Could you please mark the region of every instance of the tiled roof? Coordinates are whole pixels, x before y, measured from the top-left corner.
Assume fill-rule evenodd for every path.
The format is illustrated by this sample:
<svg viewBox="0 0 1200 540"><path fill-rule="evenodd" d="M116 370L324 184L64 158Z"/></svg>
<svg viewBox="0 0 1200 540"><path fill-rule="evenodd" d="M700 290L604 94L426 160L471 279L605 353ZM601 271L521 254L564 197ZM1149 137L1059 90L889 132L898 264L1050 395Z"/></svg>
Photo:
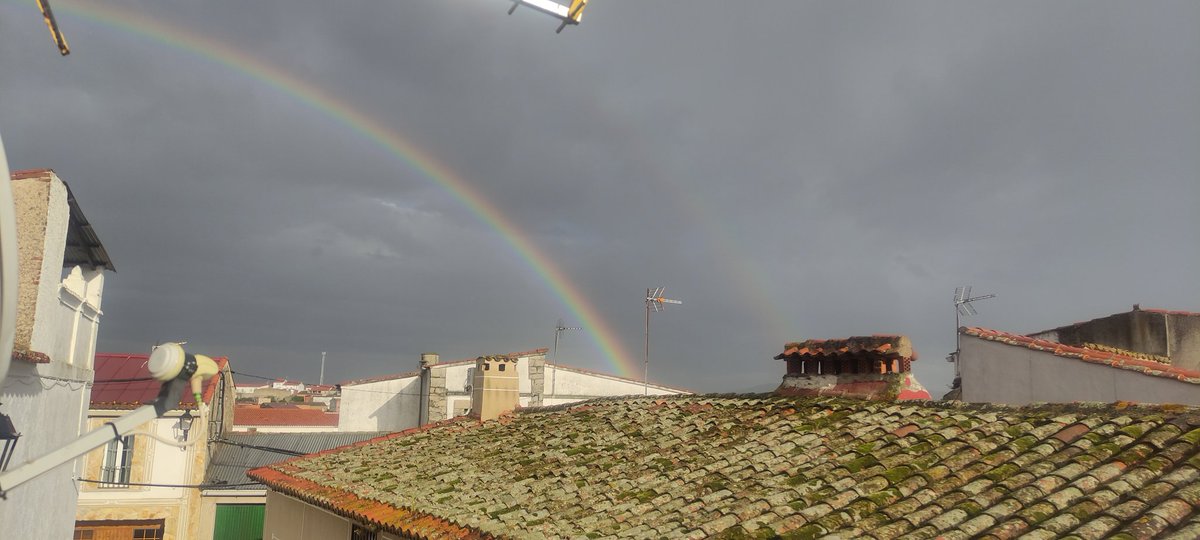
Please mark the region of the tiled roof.
<svg viewBox="0 0 1200 540"><path fill-rule="evenodd" d="M1172 310L1148 308L1141 308L1137 308L1142 311L1170 315L1193 316L1200 317L1200 312L1195 312L1180 310Z"/></svg>
<svg viewBox="0 0 1200 540"><path fill-rule="evenodd" d="M835 339L814 339L786 344L784 352L776 356L776 360L792 357L819 357L861 355L879 355L890 358L916 360L916 355L907 337L899 335L874 335Z"/></svg>
<svg viewBox="0 0 1200 540"><path fill-rule="evenodd" d="M94 364L95 376L92 390L90 407L94 409L115 410L132 409L151 402L157 397L161 383L152 379L146 365L150 355L140 354L110 353L97 353ZM206 381L201 398L210 404L220 377L213 377ZM190 390L184 390L178 409L195 409L196 405ZM228 367L228 360L224 357L212 357L223 371ZM128 382L107 382L121 379ZM151 379L147 380L127 381L130 379Z"/></svg>
<svg viewBox="0 0 1200 540"><path fill-rule="evenodd" d="M279 450L303 453L311 453L345 445L380 436L380 432L341 432L261 433L227 433L210 444L211 454L206 471L204 483L209 485L246 483L250 481L245 474L247 470L263 466L289 458L289 454L271 450ZM251 487L234 487L234 489L255 489Z"/></svg>
<svg viewBox="0 0 1200 540"><path fill-rule="evenodd" d="M295 408L270 408L248 407L236 407L234 411L234 424L240 426L338 426L338 413L328 413L319 409Z"/></svg>
<svg viewBox="0 0 1200 540"><path fill-rule="evenodd" d="M771 396L673 396L606 398L569 406L525 410L483 424L465 417L255 469L248 474L276 490L357 521L411 538L554 537L608 536L694 538L820 537L835 532L839 538L1008 538L1016 536L1102 538L1122 531L1136 538L1161 537L1173 530L1181 539L1200 536L1200 412L1189 408L1112 405L1047 405L1023 408L931 402L885 402L831 398L790 398Z"/></svg>
<svg viewBox="0 0 1200 540"><path fill-rule="evenodd" d="M1077 359L1083 361L1137 372L1147 375L1168 378L1200 385L1200 372L1178 368L1158 362L1115 352L1071 346L1056 342L990 329L974 327L964 327L959 330L962 334L1008 345L1021 347L1053 354L1060 357Z"/></svg>

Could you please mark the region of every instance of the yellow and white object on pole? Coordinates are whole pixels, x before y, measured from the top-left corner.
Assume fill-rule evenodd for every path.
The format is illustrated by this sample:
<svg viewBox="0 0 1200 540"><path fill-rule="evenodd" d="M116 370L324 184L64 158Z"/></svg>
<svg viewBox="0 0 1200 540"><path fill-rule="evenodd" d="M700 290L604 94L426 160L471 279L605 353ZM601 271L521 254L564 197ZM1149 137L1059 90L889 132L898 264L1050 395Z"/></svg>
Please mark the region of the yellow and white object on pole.
<svg viewBox="0 0 1200 540"><path fill-rule="evenodd" d="M514 4L508 13L511 15L519 6L524 5L553 16L559 19L561 23L555 33L560 33L568 24L573 25L580 24L583 12L586 7L588 0L572 0L569 5L559 3L553 0L513 0Z"/></svg>

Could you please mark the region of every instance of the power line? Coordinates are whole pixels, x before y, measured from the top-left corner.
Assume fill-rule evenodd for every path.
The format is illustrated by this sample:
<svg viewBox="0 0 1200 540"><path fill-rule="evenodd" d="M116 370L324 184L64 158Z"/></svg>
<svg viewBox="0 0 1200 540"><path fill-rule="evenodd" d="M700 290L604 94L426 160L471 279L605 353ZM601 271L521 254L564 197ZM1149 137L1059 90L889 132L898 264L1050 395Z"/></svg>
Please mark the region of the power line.
<svg viewBox="0 0 1200 540"><path fill-rule="evenodd" d="M81 478L77 478L78 481L88 483L141 487L185 488L206 489L251 486L262 486L263 484L256 482L252 482L231 484L221 481L205 484L169 484L155 483L115 482Z"/></svg>
<svg viewBox="0 0 1200 540"><path fill-rule="evenodd" d="M141 377L137 378L131 378L113 379L99 380L93 381L93 384L116 383L129 383L134 382L157 381L157 379L150 377Z"/></svg>
<svg viewBox="0 0 1200 540"><path fill-rule="evenodd" d="M265 446L260 446L237 442L222 438L217 438L212 441L240 447L265 451L295 456L307 455L303 452Z"/></svg>

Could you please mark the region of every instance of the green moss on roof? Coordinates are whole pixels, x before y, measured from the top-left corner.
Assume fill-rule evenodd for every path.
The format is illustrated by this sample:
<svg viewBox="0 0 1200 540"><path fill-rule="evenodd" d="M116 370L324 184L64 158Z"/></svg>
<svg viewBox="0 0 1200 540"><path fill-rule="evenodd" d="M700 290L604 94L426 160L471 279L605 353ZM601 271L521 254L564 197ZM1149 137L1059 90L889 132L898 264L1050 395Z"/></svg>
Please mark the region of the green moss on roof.
<svg viewBox="0 0 1200 540"><path fill-rule="evenodd" d="M585 404L532 409L488 423L461 420L344 449L286 461L255 472L272 487L361 521L360 514L390 531L416 538L440 537L437 527L465 527L465 536L521 536L525 527L547 537L600 537L633 532L635 536L682 536L695 531L722 538L817 538L828 534L857 535L855 527L870 523L870 534L944 534L977 517L989 517L972 536L1009 523L1048 523L1060 514L1085 525L1133 498L1151 493L1132 486L1152 486L1155 500L1171 498L1171 490L1200 492L1200 473L1180 474L1181 467L1200 467L1200 457L1186 449L1200 443L1196 411L1084 406L999 407L942 403L899 403L765 396L686 396L595 400ZM1077 422L1093 428L1069 446L1053 436ZM1079 495L1052 496L1076 478L1089 478L1092 470L1101 483L1079 484ZM1113 487L1111 500L1095 504L1088 498L1125 479L1129 487ZM1125 505L1124 511L1147 512L1153 505ZM892 433L909 424L918 428L899 438ZM1136 521L1136 513L1115 526ZM1156 480L1171 473L1171 482Z"/></svg>

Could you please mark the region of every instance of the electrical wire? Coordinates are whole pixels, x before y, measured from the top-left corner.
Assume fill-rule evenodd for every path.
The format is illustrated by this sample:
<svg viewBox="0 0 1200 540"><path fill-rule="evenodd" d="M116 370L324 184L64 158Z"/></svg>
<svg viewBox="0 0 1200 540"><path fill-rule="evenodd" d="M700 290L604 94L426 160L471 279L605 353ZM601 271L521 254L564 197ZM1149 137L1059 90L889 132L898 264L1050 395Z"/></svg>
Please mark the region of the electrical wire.
<svg viewBox="0 0 1200 540"><path fill-rule="evenodd" d="M240 447L277 453L294 456L306 455L306 453L297 451L273 447L254 445L237 442L223 438L216 438L211 441Z"/></svg>
<svg viewBox="0 0 1200 540"><path fill-rule="evenodd" d="M154 377L138 377L136 378L108 379L103 380L99 380L93 381L93 384L116 383L129 383L134 382L157 381Z"/></svg>
<svg viewBox="0 0 1200 540"><path fill-rule="evenodd" d="M176 484L154 483L141 483L133 482L117 483L99 480L82 478L76 478L75 480L86 483L105 484L124 487L152 487L175 488L192 488L199 489L222 488L250 486L262 486L263 484L256 482L239 483L231 484L224 482L218 482L203 484Z"/></svg>

